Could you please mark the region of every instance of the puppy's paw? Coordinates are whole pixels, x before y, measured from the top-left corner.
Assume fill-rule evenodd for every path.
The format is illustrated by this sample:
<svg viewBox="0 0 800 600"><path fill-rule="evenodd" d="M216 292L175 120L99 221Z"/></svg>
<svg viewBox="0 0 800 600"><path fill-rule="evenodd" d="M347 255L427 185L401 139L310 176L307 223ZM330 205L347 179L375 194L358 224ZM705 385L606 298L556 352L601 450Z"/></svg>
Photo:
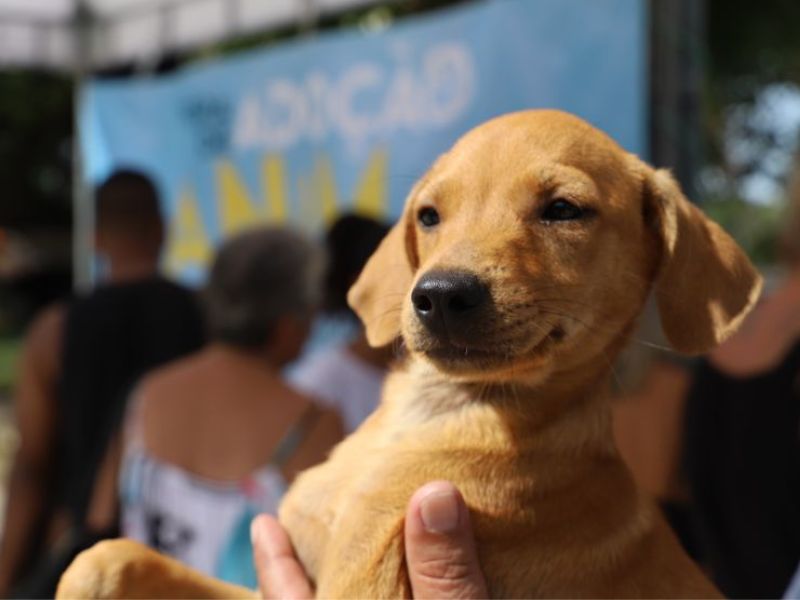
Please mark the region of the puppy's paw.
<svg viewBox="0 0 800 600"><path fill-rule="evenodd" d="M198 598L232 599L237 598L256 598L256 593L251 590L210 578L137 542L123 539L102 541L77 556L60 580L56 595L58 599Z"/></svg>
<svg viewBox="0 0 800 600"><path fill-rule="evenodd" d="M57 599L87 599L126 598L135 579L137 571L141 572L142 562L153 552L146 547L130 540L119 539L102 541L79 554L61 577L56 594Z"/></svg>

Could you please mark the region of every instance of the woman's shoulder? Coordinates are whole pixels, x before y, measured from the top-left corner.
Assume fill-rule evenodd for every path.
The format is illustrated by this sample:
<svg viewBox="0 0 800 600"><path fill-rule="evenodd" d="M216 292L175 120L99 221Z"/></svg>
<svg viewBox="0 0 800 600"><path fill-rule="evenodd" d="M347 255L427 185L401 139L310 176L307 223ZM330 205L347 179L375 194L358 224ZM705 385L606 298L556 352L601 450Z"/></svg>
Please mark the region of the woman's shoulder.
<svg viewBox="0 0 800 600"><path fill-rule="evenodd" d="M196 405L206 387L204 383L208 376L207 370L203 368L204 359L202 350L198 352L171 362L155 369L143 377L134 389L129 400L129 414L137 420L143 434L149 438L153 435L160 435L173 429L176 425L185 422L188 414L197 415L196 411L188 412L187 402Z"/></svg>
<svg viewBox="0 0 800 600"><path fill-rule="evenodd" d="M203 350L194 353L167 363L154 369L142 377L136 387L136 393L144 397L155 397L160 400L164 398L174 398L176 390L185 390L187 385L191 386L198 376L202 376L205 370L203 366L204 359Z"/></svg>
<svg viewBox="0 0 800 600"><path fill-rule="evenodd" d="M710 354L710 362L723 373L736 377L751 377L766 373L779 366L786 357L800 341L800 282L795 277L784 282L770 294L764 297L746 319L739 330Z"/></svg>

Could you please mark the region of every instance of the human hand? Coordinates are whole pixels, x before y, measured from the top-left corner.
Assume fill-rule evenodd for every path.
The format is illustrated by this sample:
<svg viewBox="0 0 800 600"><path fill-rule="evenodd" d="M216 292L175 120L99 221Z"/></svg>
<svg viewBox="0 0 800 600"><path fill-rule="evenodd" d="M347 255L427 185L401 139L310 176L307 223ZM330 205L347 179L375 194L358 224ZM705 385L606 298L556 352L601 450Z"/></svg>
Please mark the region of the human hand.
<svg viewBox="0 0 800 600"><path fill-rule="evenodd" d="M408 506L405 522L405 538L406 562L414 598L472 599L487 597L486 584L477 559L474 537L469 519L469 512L459 491L450 482L439 481L426 484L413 495ZM287 534L275 519L267 515L262 515L253 520L252 529L254 555L261 593L264 598L297 599L313 598L313 592L307 577L295 555Z"/></svg>

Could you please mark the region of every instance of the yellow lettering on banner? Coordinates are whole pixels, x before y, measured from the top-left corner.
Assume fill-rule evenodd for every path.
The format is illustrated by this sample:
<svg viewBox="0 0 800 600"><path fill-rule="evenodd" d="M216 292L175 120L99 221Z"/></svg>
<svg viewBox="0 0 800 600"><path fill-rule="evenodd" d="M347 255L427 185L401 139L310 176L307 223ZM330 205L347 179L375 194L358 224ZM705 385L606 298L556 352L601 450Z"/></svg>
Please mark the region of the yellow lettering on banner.
<svg viewBox="0 0 800 600"><path fill-rule="evenodd" d="M322 155L315 161L315 172L314 176L316 189L319 202L319 207L323 221L327 225L331 224L336 217L338 210L337 187L332 165L330 159Z"/></svg>
<svg viewBox="0 0 800 600"><path fill-rule="evenodd" d="M300 175L297 180L299 215L302 223L310 229L315 229L321 226L326 226L334 220L338 213L338 192L334 173L330 158L320 154L315 160L312 170L309 174Z"/></svg>
<svg viewBox="0 0 800 600"><path fill-rule="evenodd" d="M372 154L357 187L354 202L354 211L360 214L378 219L384 218L387 213L388 205L387 177L388 171L388 150L377 148Z"/></svg>
<svg viewBox="0 0 800 600"><path fill-rule="evenodd" d="M206 265L211 255L211 246L207 231L202 221L199 210L196 196L191 186L186 185L182 190L178 198L175 213L169 225L166 265L169 272L177 273L189 266L195 266L202 267Z"/></svg>
<svg viewBox="0 0 800 600"><path fill-rule="evenodd" d="M299 222L310 229L316 229L320 223L320 212L316 201L314 180L313 176L305 175L300 175L297 180L297 195L299 210Z"/></svg>
<svg viewBox="0 0 800 600"><path fill-rule="evenodd" d="M245 227L264 221L285 222L289 217L290 203L286 163L282 155L268 154L263 159L261 167L261 178L262 196L257 197L250 193L240 173L230 159L222 159L215 164L220 230L225 237ZM296 182L295 215L302 224L312 230L331 223L339 213L339 191L331 158L323 153L315 158L311 172L298 175ZM384 218L388 209L388 151L384 148L378 148L370 155L353 194L353 210L358 213L377 218Z"/></svg>
<svg viewBox="0 0 800 600"><path fill-rule="evenodd" d="M285 167L283 159L278 155L269 155L264 159L262 171L262 183L265 195L266 204L269 206L271 218L278 222L285 222L287 218L287 201Z"/></svg>
<svg viewBox="0 0 800 600"><path fill-rule="evenodd" d="M242 180L231 162L227 161L220 161L215 166L216 176L218 187L218 197L221 232L226 236L252 225L267 218L266 210L263 204L257 205L253 203Z"/></svg>

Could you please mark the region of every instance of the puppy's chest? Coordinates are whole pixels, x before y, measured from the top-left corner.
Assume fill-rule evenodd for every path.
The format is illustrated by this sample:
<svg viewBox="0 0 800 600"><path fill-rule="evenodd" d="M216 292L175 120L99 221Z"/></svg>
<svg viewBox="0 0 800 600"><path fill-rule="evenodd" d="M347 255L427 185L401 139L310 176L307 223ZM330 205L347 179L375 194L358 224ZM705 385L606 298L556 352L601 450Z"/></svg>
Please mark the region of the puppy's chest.
<svg viewBox="0 0 800 600"><path fill-rule="evenodd" d="M424 403L406 402L397 394L385 402L365 426L341 444L326 463L303 475L290 493L291 510L284 513L303 563L310 574L318 575L321 564L338 556L358 557L392 547L391 541L401 530L409 498L421 485L434 480L448 479L460 489L471 511L479 548L493 589L507 595L530 584L525 573L509 573L507 567L523 554L539 557L561 556L566 539L580 547L577 555L588 560L618 531L625 530L633 508L629 502L632 491L616 459L586 457L545 440L536 444L535 433L520 441L519 430L509 426L508 417L487 404L469 403L445 407L428 396ZM531 574L549 569L537 559L529 563ZM309 516L323 517L315 520L323 529L311 529ZM560 439L572 429L568 428L553 437Z"/></svg>
<svg viewBox="0 0 800 600"><path fill-rule="evenodd" d="M492 513L523 505L531 506L536 495L544 492L548 478L540 475L547 458L520 452L495 416L486 407L471 407L448 413L422 415L420 411L407 410L397 415L387 407L379 425L363 440L352 439L353 448L333 458L340 464L330 466L342 476L339 496L336 503L338 523L342 513L368 515L377 513L401 518L412 493L426 482L444 479L452 482L458 486L471 506L485 513Z"/></svg>

